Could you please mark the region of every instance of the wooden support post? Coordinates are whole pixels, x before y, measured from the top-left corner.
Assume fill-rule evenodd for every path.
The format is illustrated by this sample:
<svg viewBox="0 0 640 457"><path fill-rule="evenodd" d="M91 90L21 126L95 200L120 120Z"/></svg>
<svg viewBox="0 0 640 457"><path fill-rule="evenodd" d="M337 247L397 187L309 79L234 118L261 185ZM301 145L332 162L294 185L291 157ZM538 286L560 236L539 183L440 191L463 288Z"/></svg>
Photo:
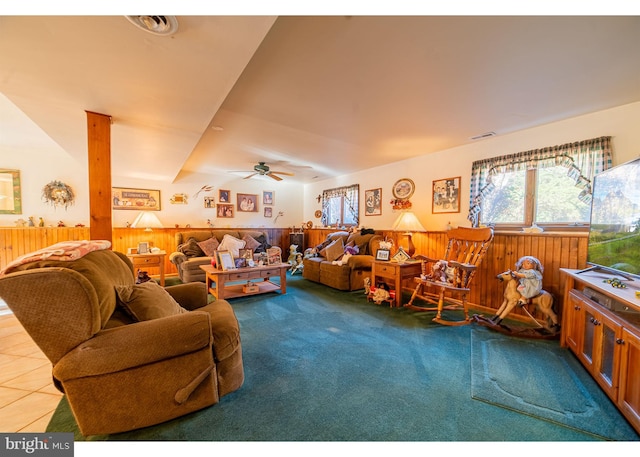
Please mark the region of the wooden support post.
<svg viewBox="0 0 640 457"><path fill-rule="evenodd" d="M99 239L112 241L112 217L111 194L111 162L110 133L111 117L107 115L86 111L87 115L89 187L90 205L90 238L94 240Z"/></svg>

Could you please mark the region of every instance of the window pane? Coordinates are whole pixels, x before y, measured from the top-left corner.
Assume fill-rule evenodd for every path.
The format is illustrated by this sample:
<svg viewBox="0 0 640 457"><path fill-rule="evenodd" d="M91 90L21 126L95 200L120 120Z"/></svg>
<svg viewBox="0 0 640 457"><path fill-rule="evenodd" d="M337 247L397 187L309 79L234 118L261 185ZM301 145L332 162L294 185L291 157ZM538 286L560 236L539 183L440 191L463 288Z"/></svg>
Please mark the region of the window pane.
<svg viewBox="0 0 640 457"><path fill-rule="evenodd" d="M525 217L525 185L526 171L515 171L494 176L492 179L495 189L488 195L484 199L482 203L482 223L488 224L513 223L520 224L524 223Z"/></svg>
<svg viewBox="0 0 640 457"><path fill-rule="evenodd" d="M537 182L536 208L535 219L537 223L572 223L576 222L585 223L589 223L590 205L583 202L577 198L582 189L575 186L575 181L567 176L567 168L560 166L538 169Z"/></svg>
<svg viewBox="0 0 640 457"><path fill-rule="evenodd" d="M327 208L328 216L327 218L330 225L339 224L340 222L341 207L342 197L334 197L329 200L329 204Z"/></svg>

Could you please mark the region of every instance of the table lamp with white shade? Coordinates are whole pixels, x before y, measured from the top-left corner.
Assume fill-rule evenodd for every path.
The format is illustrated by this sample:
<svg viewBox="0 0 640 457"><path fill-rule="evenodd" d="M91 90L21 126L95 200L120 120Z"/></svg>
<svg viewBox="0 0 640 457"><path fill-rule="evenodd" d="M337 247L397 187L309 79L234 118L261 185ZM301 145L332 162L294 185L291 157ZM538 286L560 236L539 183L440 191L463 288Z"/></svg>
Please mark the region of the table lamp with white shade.
<svg viewBox="0 0 640 457"><path fill-rule="evenodd" d="M153 228L160 228L164 227L154 212L148 211L142 211L136 218L131 225L132 228L140 228L144 227L146 231L152 231Z"/></svg>
<svg viewBox="0 0 640 457"><path fill-rule="evenodd" d="M412 211L403 211L397 218L392 227L393 230L402 231L408 238L408 246L407 253L411 258L415 252L415 247L412 241L412 233L417 232L425 232L427 231Z"/></svg>

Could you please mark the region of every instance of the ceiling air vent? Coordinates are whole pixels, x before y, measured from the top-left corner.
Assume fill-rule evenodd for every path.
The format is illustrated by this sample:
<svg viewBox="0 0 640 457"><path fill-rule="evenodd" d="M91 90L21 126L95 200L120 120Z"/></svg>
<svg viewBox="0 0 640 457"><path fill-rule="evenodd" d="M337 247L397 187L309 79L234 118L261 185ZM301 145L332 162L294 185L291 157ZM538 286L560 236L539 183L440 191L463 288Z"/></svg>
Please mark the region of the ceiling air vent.
<svg viewBox="0 0 640 457"><path fill-rule="evenodd" d="M476 140L483 139L491 137L496 136L496 133L494 132L487 132L470 138L472 140Z"/></svg>
<svg viewBox="0 0 640 457"><path fill-rule="evenodd" d="M129 21L139 28L147 32L157 35L170 35L176 32L178 28L178 24L177 19L173 16L162 16L142 15L140 16L125 16Z"/></svg>

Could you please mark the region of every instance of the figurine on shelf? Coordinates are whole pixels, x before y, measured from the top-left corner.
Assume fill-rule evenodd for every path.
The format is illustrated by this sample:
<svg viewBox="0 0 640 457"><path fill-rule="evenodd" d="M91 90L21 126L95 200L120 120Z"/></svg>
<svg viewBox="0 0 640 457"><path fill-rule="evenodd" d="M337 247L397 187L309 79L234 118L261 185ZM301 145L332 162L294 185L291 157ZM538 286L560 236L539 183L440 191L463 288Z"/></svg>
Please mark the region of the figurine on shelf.
<svg viewBox="0 0 640 457"><path fill-rule="evenodd" d="M28 219L28 226L31 227L35 227L34 217L32 216L31 215Z"/></svg>
<svg viewBox="0 0 640 457"><path fill-rule="evenodd" d="M57 225L57 227L66 227L65 223L63 221L59 221Z"/></svg>
<svg viewBox="0 0 640 457"><path fill-rule="evenodd" d="M521 296L518 302L519 307L529 303L530 299L540 294L542 287L543 274L544 269L540 261L536 258L532 256L522 256L516 263L516 270L513 274L518 280L519 284L517 289Z"/></svg>
<svg viewBox="0 0 640 457"><path fill-rule="evenodd" d="M41 216L39 219L39 227L44 227L45 225L44 219Z"/></svg>

